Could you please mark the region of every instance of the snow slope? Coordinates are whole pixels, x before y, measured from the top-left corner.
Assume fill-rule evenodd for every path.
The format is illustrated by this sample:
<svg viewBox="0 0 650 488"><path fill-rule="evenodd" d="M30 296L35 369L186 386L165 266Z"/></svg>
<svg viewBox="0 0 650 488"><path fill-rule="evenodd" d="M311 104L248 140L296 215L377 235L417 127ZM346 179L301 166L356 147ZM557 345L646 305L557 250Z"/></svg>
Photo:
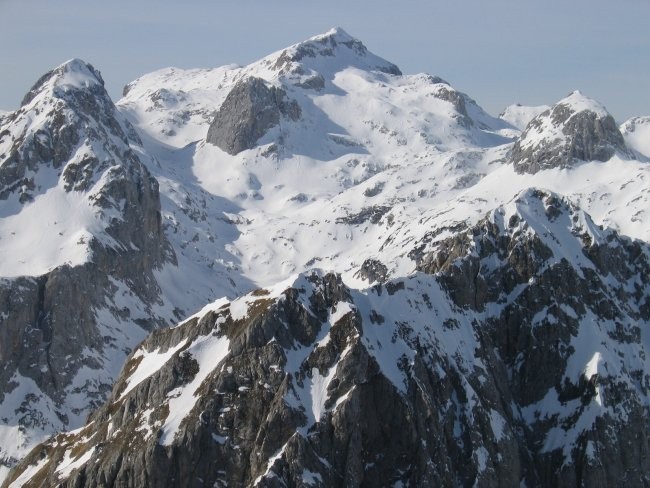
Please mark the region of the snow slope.
<svg viewBox="0 0 650 488"><path fill-rule="evenodd" d="M635 117L627 121L621 125L620 129L625 139L628 146L642 154L646 157L650 158L650 117L646 116L647 117Z"/></svg>
<svg viewBox="0 0 650 488"><path fill-rule="evenodd" d="M507 122L521 131L523 131L531 120L550 108L550 105L530 106L526 106L518 104L514 104L507 107L499 116L499 117Z"/></svg>
<svg viewBox="0 0 650 488"><path fill-rule="evenodd" d="M340 30L333 30L244 67L227 67L210 70L162 70L134 81L118 106L140 131L147 134L145 145L162 162L158 173L164 195L166 179L185 189L185 181L167 174L182 167L194 188L237 206L233 221L238 235L225 247L232 257L219 258L232 263L247 280L263 287L315 265L341 272L351 280L365 259L373 256L388 265L391 273L398 277L414 269L405 244L422 238L436 215L435 224L443 227L476 220L487 209L504 202L527 186L544 187L568 196L581 205L599 221L632 236L648 239L650 231L643 218L647 201L646 164L615 159L601 166L587 165L563 172L543 172L534 176L519 176L504 162L517 130L509 122L488 116L467 96L456 91L442 79L428 75L400 75L387 63L361 49L348 48L349 36ZM251 75L283 88L302 111L299 121L286 120L262 137L255 148L233 156L204 141L211 118L237 80ZM160 106L157 93L164 89L170 100L184 97L193 107L187 116L166 120L167 108ZM575 110L587 109L606 114L604 107L576 92L560 102ZM201 235L219 235L214 229L220 223L208 216L198 224L202 229L195 247L210 246ZM555 138L555 127L541 128L539 138ZM545 108L519 109L519 117L529 117ZM399 233L406 234L395 247L391 244ZM316 89L306 81L320 79ZM165 212L174 213L174 206L165 207ZM427 227L415 224L425 218ZM328 52L335 43L334 56Z"/></svg>

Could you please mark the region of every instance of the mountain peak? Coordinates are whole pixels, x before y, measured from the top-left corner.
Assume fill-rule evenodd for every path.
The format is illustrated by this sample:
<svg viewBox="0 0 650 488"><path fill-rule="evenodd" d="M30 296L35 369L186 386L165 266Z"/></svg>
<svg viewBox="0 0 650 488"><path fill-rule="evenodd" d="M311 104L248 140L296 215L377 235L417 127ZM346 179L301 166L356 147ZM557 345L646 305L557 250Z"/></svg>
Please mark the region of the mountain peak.
<svg viewBox="0 0 650 488"><path fill-rule="evenodd" d="M371 53L361 41L355 38L339 27L334 27L325 33L312 37L273 54L262 61L281 74L296 74L310 70L321 72L335 72L350 66L366 70L375 70L396 75L402 74L398 67L382 58Z"/></svg>
<svg viewBox="0 0 650 488"><path fill-rule="evenodd" d="M78 58L73 58L63 63L45 74L37 81L26 95L21 103L21 107L29 104L36 96L47 88L53 89L57 87L79 89L83 89L96 86L103 87L104 82L99 71L95 69L92 65Z"/></svg>
<svg viewBox="0 0 650 488"><path fill-rule="evenodd" d="M332 39L340 43L348 42L353 41L359 41L353 37L349 34L342 28L338 26L335 26L328 31L322 34L316 35L309 39L309 41L322 41L328 39Z"/></svg>
<svg viewBox="0 0 650 488"><path fill-rule="evenodd" d="M585 95L580 90L575 90L570 93L563 99L557 102L556 106L564 106L569 108L574 113L578 113L586 111L593 112L599 117L605 117L610 115L606 108L600 102Z"/></svg>
<svg viewBox="0 0 650 488"><path fill-rule="evenodd" d="M515 170L520 173L534 173L545 169L570 167L577 161L607 161L617 153L627 157L632 157L613 118L602 104L576 90L531 120L514 146L510 158L515 166Z"/></svg>

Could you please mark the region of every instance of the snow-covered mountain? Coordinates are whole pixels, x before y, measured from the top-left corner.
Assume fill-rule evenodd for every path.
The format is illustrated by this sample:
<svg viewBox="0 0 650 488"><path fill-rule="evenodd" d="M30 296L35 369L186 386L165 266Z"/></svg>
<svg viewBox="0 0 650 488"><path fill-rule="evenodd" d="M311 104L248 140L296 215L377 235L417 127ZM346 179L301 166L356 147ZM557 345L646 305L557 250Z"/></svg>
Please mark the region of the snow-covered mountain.
<svg viewBox="0 0 650 488"><path fill-rule="evenodd" d="M101 77L94 67L73 59L43 76L26 96L19 110L3 116L0 131L0 276L2 342L0 348L3 366L0 376L0 451L5 469L26 453L36 442L61 429L77 426L102 402L127 354L151 329L175 320L173 313L159 313L160 292L152 271L174 258L174 253L161 229L158 184L142 161L152 162L142 151L135 129L119 114L105 91Z"/></svg>
<svg viewBox="0 0 650 488"><path fill-rule="evenodd" d="M38 441L59 430L82 427L85 415L105 399L127 355L150 329L162 328L214 303L178 327L155 332L130 356L107 402L83 430L61 435L35 450L7 481L45 485L165 486L169 482L192 484L188 474L233 485L395 483L550 485L605 480L611 485L627 468L630 480L650 477L640 454L648 447L647 323L650 182L643 117L624 123L619 129L601 104L577 92L548 107L511 106L498 119L436 75L407 75L338 28L247 65L202 70L161 69L129 83L116 105L107 97L98 71L77 59L42 77L16 112L0 115L0 319L5 327L0 350L11 366L0 377L1 454L10 467ZM647 446L626 453L615 465L590 472L600 461L617 454L604 431L621 429L620 443L630 440L625 414L635 418ZM376 425L353 427L375 398L390 398L391 407L371 418L391 426L381 433ZM332 453L367 452L349 467ZM209 467L190 459L198 452L210 452ZM630 397L625 407L617 408L616 395ZM506 467L498 466L504 455L518 461ZM400 439L390 450L384 439Z"/></svg>
<svg viewBox="0 0 650 488"><path fill-rule="evenodd" d="M499 114L499 117L521 131L523 131L531 120L547 110L551 107L547 105L533 106L526 106L516 103L505 108L503 112Z"/></svg>
<svg viewBox="0 0 650 488"><path fill-rule="evenodd" d="M620 129L628 146L637 151L646 157L650 159L650 116L643 117L635 117L630 119L620 126Z"/></svg>

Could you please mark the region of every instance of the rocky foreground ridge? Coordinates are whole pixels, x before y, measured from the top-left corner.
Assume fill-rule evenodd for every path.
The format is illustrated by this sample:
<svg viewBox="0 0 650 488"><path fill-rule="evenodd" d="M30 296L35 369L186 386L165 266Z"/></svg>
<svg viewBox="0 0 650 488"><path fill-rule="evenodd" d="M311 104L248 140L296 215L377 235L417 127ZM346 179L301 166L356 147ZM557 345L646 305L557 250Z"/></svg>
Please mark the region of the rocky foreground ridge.
<svg viewBox="0 0 650 488"><path fill-rule="evenodd" d="M594 225L589 216L555 194L531 190L493 211L472 228L444 241L418 263L419 273L362 290L348 288L337 275L314 271L230 302L220 300L175 328L156 331L131 354L106 404L78 431L60 434L33 451L6 482L26 480L33 486L394 486L614 486L623 483L643 487L647 482L650 376L646 354L650 304L650 247Z"/></svg>

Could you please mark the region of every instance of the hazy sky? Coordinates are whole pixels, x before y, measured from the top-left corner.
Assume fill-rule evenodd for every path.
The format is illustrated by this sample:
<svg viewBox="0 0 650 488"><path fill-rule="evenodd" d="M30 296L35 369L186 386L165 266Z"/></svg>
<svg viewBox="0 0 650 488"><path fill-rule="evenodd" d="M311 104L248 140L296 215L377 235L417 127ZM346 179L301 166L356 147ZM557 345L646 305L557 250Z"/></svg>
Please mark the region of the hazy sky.
<svg viewBox="0 0 650 488"><path fill-rule="evenodd" d="M109 2L93 0L0 0L0 109L14 109L39 76L67 59L78 57L90 62L101 71L113 100L119 99L123 85L140 75L162 67L213 67L231 63L245 64L337 25L364 42L371 51L397 64L404 73L428 72L442 77L471 96L488 111L496 114L511 103L534 104L553 103L575 88L603 102L619 121L634 115L650 115L650 0L412 0L324 0L222 1L114 0Z"/></svg>

